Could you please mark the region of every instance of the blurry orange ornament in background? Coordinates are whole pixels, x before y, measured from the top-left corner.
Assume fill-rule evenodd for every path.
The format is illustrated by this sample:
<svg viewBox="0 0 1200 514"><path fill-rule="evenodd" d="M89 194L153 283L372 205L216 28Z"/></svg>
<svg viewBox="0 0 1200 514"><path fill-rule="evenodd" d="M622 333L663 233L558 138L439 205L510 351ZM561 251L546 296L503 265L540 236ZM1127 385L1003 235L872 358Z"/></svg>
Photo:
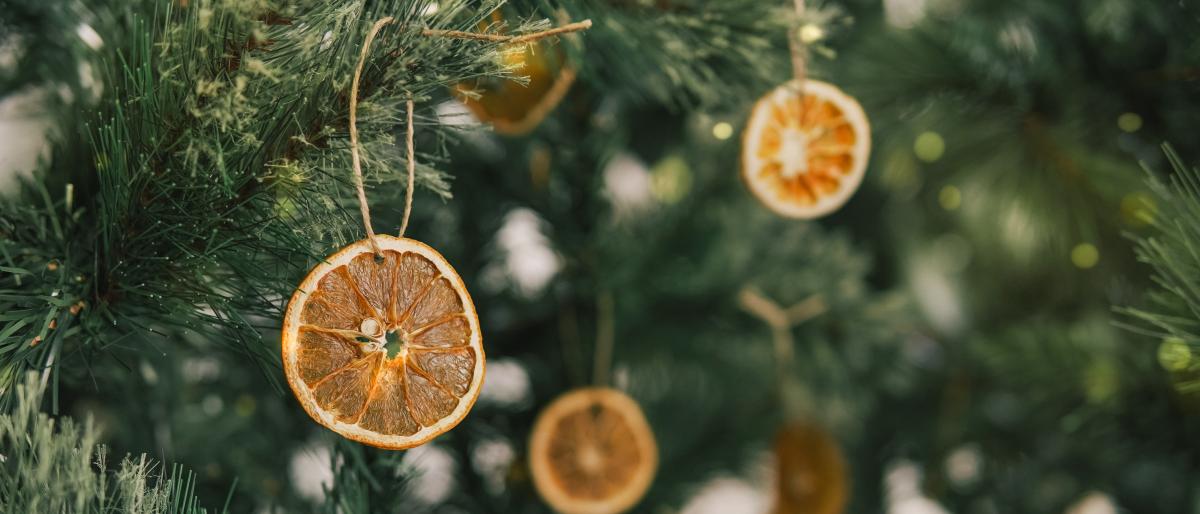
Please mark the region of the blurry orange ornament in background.
<svg viewBox="0 0 1200 514"><path fill-rule="evenodd" d="M282 338L282 359L290 388L312 419L347 438L381 448L402 449L420 445L451 429L465 417L479 395L484 376L485 359L478 318L472 301L459 275L436 250L415 240L377 234L382 256L376 257L369 239L347 246L313 268L291 298L285 316Z"/></svg>
<svg viewBox="0 0 1200 514"><path fill-rule="evenodd" d="M839 514L843 512L848 498L848 479L845 459L837 442L821 428L802 422L793 422L780 430L776 436L774 454L776 461L776 501L774 514Z"/></svg>
<svg viewBox="0 0 1200 514"><path fill-rule="evenodd" d="M503 53L503 59L514 75L526 77L529 83L523 84L514 80L489 78L469 83L462 83L455 86L454 93L478 119L491 125L497 133L513 136L523 135L532 131L549 115L565 96L576 77L575 71L567 65L566 56L558 45L545 41L513 44Z"/></svg>
<svg viewBox="0 0 1200 514"><path fill-rule="evenodd" d="M764 205L782 216L805 219L817 218L834 212L850 198L862 182L870 152L870 128L865 114L858 102L834 86L823 82L807 80L801 83L793 81L777 88L760 99L754 106L743 135L742 174L749 189Z"/></svg>
<svg viewBox="0 0 1200 514"><path fill-rule="evenodd" d="M616 514L632 508L646 493L657 470L658 452L653 434L638 404L623 393L609 388L591 387L568 392L551 403L538 417L531 436L530 449L530 469L538 492L553 509L562 514Z"/></svg>

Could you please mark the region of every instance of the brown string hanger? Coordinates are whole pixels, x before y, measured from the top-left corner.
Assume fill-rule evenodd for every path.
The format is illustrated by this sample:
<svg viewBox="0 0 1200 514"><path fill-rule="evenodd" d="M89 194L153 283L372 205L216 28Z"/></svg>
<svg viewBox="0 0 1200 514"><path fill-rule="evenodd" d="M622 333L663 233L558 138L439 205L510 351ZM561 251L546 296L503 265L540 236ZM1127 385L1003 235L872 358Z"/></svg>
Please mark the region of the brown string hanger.
<svg viewBox="0 0 1200 514"><path fill-rule="evenodd" d="M808 407L808 398L796 380L794 373L795 356L793 330L805 322L825 313L829 309L821 295L814 295L789 307L785 307L765 296L755 288L747 286L740 291L737 301L743 310L761 320L770 327L772 333L773 351L776 362L776 379L784 405L783 409L789 418L796 417Z"/></svg>
<svg viewBox="0 0 1200 514"><path fill-rule="evenodd" d="M793 76L794 80L798 86L802 86L807 77L807 49L804 43L801 39L797 29L794 27L789 30L788 40L793 70ZM805 0L794 0L794 9L797 20L803 20L805 13Z"/></svg>
<svg viewBox="0 0 1200 514"><path fill-rule="evenodd" d="M381 250L372 225L361 168L356 117L358 101L359 84L372 41L383 27L394 22L394 18L389 16L377 20L366 35L352 80L349 107L349 126L351 155L357 195L364 226L374 252L380 256ZM581 31L590 28L592 24L591 20L583 20L543 31L520 35L509 35L489 34L425 28L420 34L427 37L442 37L516 44L527 43L561 34ZM411 212L415 182L415 171L414 124L413 120L414 102L410 95L406 102L406 142L407 164L407 186L404 212L398 236L403 237L407 228Z"/></svg>

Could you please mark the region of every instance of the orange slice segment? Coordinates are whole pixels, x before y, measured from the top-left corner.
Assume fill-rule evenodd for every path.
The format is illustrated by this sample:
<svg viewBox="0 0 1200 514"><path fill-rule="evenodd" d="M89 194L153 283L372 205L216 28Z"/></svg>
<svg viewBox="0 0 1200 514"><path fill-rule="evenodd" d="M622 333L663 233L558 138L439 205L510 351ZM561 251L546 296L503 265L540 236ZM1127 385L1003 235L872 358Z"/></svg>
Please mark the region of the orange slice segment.
<svg viewBox="0 0 1200 514"><path fill-rule="evenodd" d="M793 82L780 86L760 99L754 106L743 135L742 176L752 193L771 210L785 217L811 219L830 214L845 204L861 184L868 163L870 148L870 128L865 114L858 102L834 86L820 81L807 80L801 85Z"/></svg>
<svg viewBox="0 0 1200 514"><path fill-rule="evenodd" d="M543 498L558 512L564 514L616 514L632 508L646 493L656 472L658 457L654 436L641 410L633 400L621 392L605 388L585 388L566 393L546 408L535 423L530 444L530 464L535 486Z"/></svg>
<svg viewBox="0 0 1200 514"><path fill-rule="evenodd" d="M420 445L453 428L466 416L479 394L484 377L485 363L478 318L471 299L460 277L445 259L431 247L414 240L380 235L381 259L374 254L369 240L358 241L336 253L312 269L290 300L283 325L282 352L285 374L296 397L312 419L345 437L377 447L399 449Z"/></svg>

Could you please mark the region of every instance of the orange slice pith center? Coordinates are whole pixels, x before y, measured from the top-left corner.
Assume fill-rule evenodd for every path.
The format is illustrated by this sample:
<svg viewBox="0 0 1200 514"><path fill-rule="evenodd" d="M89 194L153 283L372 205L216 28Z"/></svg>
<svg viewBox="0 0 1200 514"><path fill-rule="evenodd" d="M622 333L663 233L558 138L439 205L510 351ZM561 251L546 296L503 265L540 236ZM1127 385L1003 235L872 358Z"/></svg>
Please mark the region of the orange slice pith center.
<svg viewBox="0 0 1200 514"><path fill-rule="evenodd" d="M605 407L599 406L580 410L564 415L554 425L555 436L551 439L548 449L548 460L553 476L565 493L580 500L603 500L611 497L629 485L635 476L635 472L647 458L635 443L635 434L624 418Z"/></svg>
<svg viewBox="0 0 1200 514"><path fill-rule="evenodd" d="M302 308L296 344L298 375L320 409L331 414L338 421L380 434L407 436L434 425L451 414L467 394L473 381L479 354L471 344L471 327L466 310L451 277L443 276L429 259L419 253L384 250L380 259L368 251L357 256L348 263L324 274Z"/></svg>
<svg viewBox="0 0 1200 514"><path fill-rule="evenodd" d="M856 142L855 131L842 109L833 103L814 95L797 93L768 104L769 116L758 144L757 155L762 162L756 173L783 199L803 205L814 205L823 197L834 193L839 189L844 176L852 172L854 164L853 149Z"/></svg>

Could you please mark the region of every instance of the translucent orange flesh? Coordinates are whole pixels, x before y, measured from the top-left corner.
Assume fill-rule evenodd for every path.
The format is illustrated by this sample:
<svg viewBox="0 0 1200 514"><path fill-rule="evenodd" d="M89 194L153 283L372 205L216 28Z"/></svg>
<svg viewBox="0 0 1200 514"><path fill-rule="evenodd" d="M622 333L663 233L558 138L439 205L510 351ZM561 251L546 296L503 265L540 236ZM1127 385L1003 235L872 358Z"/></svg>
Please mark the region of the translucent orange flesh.
<svg viewBox="0 0 1200 514"><path fill-rule="evenodd" d="M336 419L377 433L389 435L411 435L451 414L470 387L478 356L470 343L471 333L464 307L449 278L441 276L432 262L417 253L402 253L388 250L379 262L370 251L325 274L302 308L297 355L299 375L321 409L333 413ZM387 351L367 343L384 341L387 336L400 341L401 349L390 358Z"/></svg>
<svg viewBox="0 0 1200 514"><path fill-rule="evenodd" d="M852 149L858 137L841 109L834 104L813 95L791 96L783 101L769 105L769 116L759 141L756 155L764 161L757 171L757 177L766 182L782 199L807 206L817 203L820 198L834 193L840 188L842 179L851 171L853 164ZM805 170L785 170L783 152L787 133L800 135L804 142Z"/></svg>
<svg viewBox="0 0 1200 514"><path fill-rule="evenodd" d="M556 420L548 449L548 460L552 475L560 483L560 489L573 497L583 500L603 500L611 497L628 485L646 457L637 446L634 433L624 418L616 412L600 405L571 412Z"/></svg>

